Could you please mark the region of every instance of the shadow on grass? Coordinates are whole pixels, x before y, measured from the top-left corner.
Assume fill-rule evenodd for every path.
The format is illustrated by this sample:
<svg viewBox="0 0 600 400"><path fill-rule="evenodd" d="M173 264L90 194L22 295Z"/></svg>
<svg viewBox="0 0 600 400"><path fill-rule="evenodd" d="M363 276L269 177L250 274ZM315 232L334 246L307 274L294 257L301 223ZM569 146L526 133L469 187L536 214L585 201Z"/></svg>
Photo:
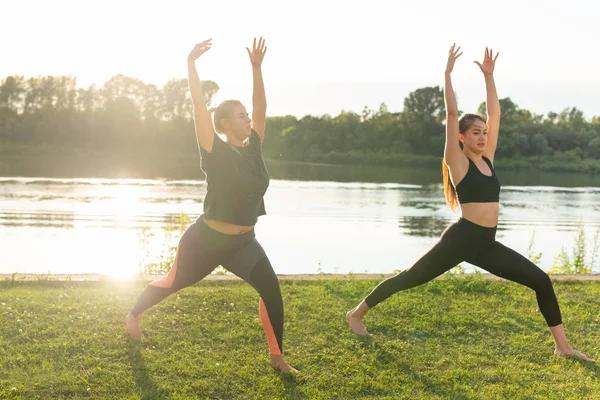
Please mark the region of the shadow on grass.
<svg viewBox="0 0 600 400"><path fill-rule="evenodd" d="M129 338L127 343L129 359L133 370L135 380L140 390L141 399L170 399L169 393L164 389L158 387L154 381L145 364L145 362L141 353L141 344L137 340Z"/></svg>
<svg viewBox="0 0 600 400"><path fill-rule="evenodd" d="M596 373L596 377L600 377L600 365L598 361L598 358L593 355L590 355L588 351L583 353L596 360L595 362L588 362L578 358L574 357L557 356L555 355L553 356L562 362L569 362L576 363L592 372Z"/></svg>
<svg viewBox="0 0 600 400"><path fill-rule="evenodd" d="M306 399L309 397L307 395L299 390L299 388L307 378L302 372L302 365L296 365L297 369L300 371L300 375L296 376L290 373L285 373L278 371L273 371L279 378L281 382L285 389L285 392L283 393L281 398L290 399Z"/></svg>
<svg viewBox="0 0 600 400"><path fill-rule="evenodd" d="M460 387L459 385L453 385L446 381L441 382L430 378L425 374L420 373L413 364L398 360L398 353L388 351L382 346L373 341L370 346L373 350L377 351L379 357L378 364L378 368L386 369L392 369L398 373L410 378L414 383L418 382L418 390L431 394L431 397L437 396L449 399L468 399L477 398L473 391L467 388ZM391 393L387 390L379 388L375 389L371 388L369 395L388 396L400 396L402 393L395 392Z"/></svg>

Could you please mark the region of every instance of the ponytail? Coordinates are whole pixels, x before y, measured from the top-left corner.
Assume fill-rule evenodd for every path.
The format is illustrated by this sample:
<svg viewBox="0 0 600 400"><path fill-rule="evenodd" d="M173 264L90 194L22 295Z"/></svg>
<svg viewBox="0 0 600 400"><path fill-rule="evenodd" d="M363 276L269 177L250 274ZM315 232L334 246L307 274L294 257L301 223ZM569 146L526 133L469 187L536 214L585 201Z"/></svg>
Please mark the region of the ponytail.
<svg viewBox="0 0 600 400"><path fill-rule="evenodd" d="M456 193L456 190L450 178L449 169L444 159L442 159L442 173L445 199L447 204L451 210L455 211L459 208L459 204L458 197Z"/></svg>

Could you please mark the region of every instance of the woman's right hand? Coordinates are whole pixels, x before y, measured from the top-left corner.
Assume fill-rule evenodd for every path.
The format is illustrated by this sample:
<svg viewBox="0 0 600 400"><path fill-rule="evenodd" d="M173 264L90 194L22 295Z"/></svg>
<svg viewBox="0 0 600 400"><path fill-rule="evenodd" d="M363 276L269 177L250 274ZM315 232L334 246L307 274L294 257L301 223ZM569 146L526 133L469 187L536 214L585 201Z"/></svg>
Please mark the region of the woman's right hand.
<svg viewBox="0 0 600 400"><path fill-rule="evenodd" d="M190 53L188 57L189 62L190 61L194 61L201 56L210 49L212 45L211 40L213 39L209 39L197 44L196 44Z"/></svg>
<svg viewBox="0 0 600 400"><path fill-rule="evenodd" d="M453 70L456 59L462 55L462 52L460 52L461 48L460 47L456 48L456 44L453 44L449 51L448 59L445 74L450 74Z"/></svg>

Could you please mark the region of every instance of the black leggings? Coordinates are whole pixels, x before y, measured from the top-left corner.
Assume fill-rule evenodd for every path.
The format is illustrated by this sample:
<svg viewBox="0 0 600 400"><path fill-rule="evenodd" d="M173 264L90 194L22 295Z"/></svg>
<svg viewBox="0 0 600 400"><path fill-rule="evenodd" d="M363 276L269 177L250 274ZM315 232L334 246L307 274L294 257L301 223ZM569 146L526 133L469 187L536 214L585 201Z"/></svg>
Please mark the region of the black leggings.
<svg viewBox="0 0 600 400"><path fill-rule="evenodd" d="M488 228L477 225L465 219L461 218L455 223L446 228L438 242L420 259L412 266L399 274L380 283L364 300L370 309L397 292L418 286L425 283L446 272L461 262L466 261L500 277L525 285L535 291L539 308L547 323L550 327L562 324L561 314L551 281L548 275L525 257L510 249L495 240L496 228Z"/></svg>
<svg viewBox="0 0 600 400"><path fill-rule="evenodd" d="M200 281L220 265L251 284L260 295L259 308L260 319L266 334L271 355L280 355L282 350L283 322L283 304L278 279L262 247L255 238L254 231L238 235L229 235L220 233L207 226L201 217L195 223L188 227L180 240L173 266L167 275L160 279L151 283L145 288L131 312L136 317L171 294Z"/></svg>

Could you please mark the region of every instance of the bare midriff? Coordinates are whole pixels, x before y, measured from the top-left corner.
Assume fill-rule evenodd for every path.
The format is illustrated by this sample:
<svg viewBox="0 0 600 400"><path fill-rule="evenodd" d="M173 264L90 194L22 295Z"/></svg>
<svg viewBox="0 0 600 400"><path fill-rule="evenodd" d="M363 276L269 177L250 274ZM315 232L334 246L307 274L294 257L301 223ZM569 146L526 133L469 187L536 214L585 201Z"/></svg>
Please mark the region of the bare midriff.
<svg viewBox="0 0 600 400"><path fill-rule="evenodd" d="M246 226L236 225L231 223L220 221L208 219L203 219L208 226L214 230L224 234L233 235L238 235L246 233L254 229L254 226Z"/></svg>
<svg viewBox="0 0 600 400"><path fill-rule="evenodd" d="M478 225L492 228L497 226L499 213L499 202L490 202L488 203L473 203L461 204L462 217Z"/></svg>

